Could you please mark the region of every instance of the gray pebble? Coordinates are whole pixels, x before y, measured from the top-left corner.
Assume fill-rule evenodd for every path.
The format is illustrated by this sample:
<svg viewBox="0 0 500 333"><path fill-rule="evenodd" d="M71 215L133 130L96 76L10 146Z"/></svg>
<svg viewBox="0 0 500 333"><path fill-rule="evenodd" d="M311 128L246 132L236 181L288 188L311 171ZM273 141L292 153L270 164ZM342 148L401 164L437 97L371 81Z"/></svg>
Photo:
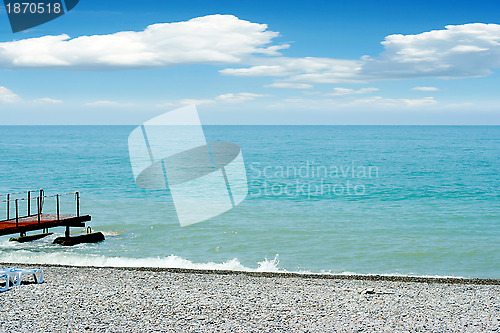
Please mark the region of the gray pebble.
<svg viewBox="0 0 500 333"><path fill-rule="evenodd" d="M175 272L163 270L44 266L44 284L25 283L0 294L3 306L0 316L0 332L258 332L273 332L277 331L296 332L354 331L365 332L405 331L416 332L432 331L439 332L500 332L499 308L500 300L500 285L439 283L372 280L328 279L292 276L253 276L249 274L210 274L199 272Z"/></svg>

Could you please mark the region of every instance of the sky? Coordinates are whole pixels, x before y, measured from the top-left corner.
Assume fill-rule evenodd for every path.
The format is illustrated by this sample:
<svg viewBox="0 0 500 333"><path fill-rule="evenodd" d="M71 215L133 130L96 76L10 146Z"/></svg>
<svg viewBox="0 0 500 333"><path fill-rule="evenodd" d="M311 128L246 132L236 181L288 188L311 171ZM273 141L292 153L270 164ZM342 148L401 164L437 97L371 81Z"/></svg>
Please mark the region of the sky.
<svg viewBox="0 0 500 333"><path fill-rule="evenodd" d="M22 32L12 33L4 6L0 11L0 125L89 124L124 124L137 125L165 112L190 104L197 106L203 124L242 124L423 125L500 125L500 2L496 1L250 1L114 1L81 0L74 9L55 20Z"/></svg>

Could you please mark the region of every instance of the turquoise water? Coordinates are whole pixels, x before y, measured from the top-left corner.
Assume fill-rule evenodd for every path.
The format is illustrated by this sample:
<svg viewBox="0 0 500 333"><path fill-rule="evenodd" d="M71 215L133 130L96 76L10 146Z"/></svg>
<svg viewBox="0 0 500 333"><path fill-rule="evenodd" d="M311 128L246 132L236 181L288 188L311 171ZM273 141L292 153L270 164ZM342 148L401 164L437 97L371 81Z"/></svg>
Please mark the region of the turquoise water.
<svg viewBox="0 0 500 333"><path fill-rule="evenodd" d="M250 192L246 200L234 209L207 221L181 228L168 192L141 189L135 185L128 156L127 138L133 126L0 126L0 193L39 188L44 188L47 194L80 190L82 198L82 212L92 215L91 227L107 234L106 242L66 248L51 244L52 239L64 232L63 228L52 229L57 235L27 244L10 243L7 236L0 237L0 262L53 263L87 265L217 268L271 271L275 270L340 273L428 275L500 278L500 126L205 126L207 141L231 141L241 147L246 166ZM70 195L63 199L63 212L74 213ZM44 209L47 213L54 205L53 199L47 199ZM1 203L0 216L5 216L5 203Z"/></svg>

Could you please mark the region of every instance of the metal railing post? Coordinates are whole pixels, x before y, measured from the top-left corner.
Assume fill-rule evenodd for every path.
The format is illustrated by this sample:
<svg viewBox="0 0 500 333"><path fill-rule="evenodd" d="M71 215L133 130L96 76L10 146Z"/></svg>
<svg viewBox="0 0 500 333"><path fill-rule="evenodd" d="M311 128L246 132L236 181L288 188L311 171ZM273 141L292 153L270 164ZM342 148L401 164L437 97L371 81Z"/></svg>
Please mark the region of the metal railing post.
<svg viewBox="0 0 500 333"><path fill-rule="evenodd" d="M30 205L31 206L30 202L31 200L31 191L28 191L28 197L27 201L28 199L27 211L27 215L30 216L31 209Z"/></svg>
<svg viewBox="0 0 500 333"><path fill-rule="evenodd" d="M41 197L37 197L37 206L38 224L40 224L41 216L40 217L41 212L40 205Z"/></svg>
<svg viewBox="0 0 500 333"><path fill-rule="evenodd" d="M10 194L7 194L7 220L9 220L10 216Z"/></svg>
<svg viewBox="0 0 500 333"><path fill-rule="evenodd" d="M58 223L60 219L60 214L59 199L59 194L56 194L57 210L57 219Z"/></svg>
<svg viewBox="0 0 500 333"><path fill-rule="evenodd" d="M43 207L43 196L44 192L43 189L41 189L39 190L40 204L40 214L42 213Z"/></svg>
<svg viewBox="0 0 500 333"><path fill-rule="evenodd" d="M76 191L76 209L77 217L81 216L80 215L80 204L79 199L80 201L79 193L80 192Z"/></svg>
<svg viewBox="0 0 500 333"><path fill-rule="evenodd" d="M16 215L16 227L18 227L19 214L18 213L18 199L15 199L15 203Z"/></svg>

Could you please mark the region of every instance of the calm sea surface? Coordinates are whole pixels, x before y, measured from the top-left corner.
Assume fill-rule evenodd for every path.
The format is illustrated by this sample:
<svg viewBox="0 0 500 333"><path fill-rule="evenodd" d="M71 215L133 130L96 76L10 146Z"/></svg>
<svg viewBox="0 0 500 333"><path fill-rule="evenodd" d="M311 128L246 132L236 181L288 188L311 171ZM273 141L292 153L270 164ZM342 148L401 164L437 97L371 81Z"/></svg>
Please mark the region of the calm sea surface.
<svg viewBox="0 0 500 333"><path fill-rule="evenodd" d="M240 145L245 162L249 186L248 198L230 211L204 222L181 228L171 199L167 191L142 189L135 185L128 155L127 139L134 126L0 126L0 194L44 187L46 194L81 191L83 213L92 215L91 226L107 235L106 241L98 244L82 244L68 249L50 243L64 232L63 228L52 229L57 234L31 243L19 244L8 241L9 236L0 237L0 262L53 263L83 265L213 268L270 271L280 270L325 273L402 274L500 278L500 126L204 126L208 141L228 141ZM74 213L73 197L68 195L62 201L63 213ZM47 213L54 207L55 201L47 197L44 209ZM6 216L6 204L0 201L0 218ZM73 227L74 234L84 231Z"/></svg>

